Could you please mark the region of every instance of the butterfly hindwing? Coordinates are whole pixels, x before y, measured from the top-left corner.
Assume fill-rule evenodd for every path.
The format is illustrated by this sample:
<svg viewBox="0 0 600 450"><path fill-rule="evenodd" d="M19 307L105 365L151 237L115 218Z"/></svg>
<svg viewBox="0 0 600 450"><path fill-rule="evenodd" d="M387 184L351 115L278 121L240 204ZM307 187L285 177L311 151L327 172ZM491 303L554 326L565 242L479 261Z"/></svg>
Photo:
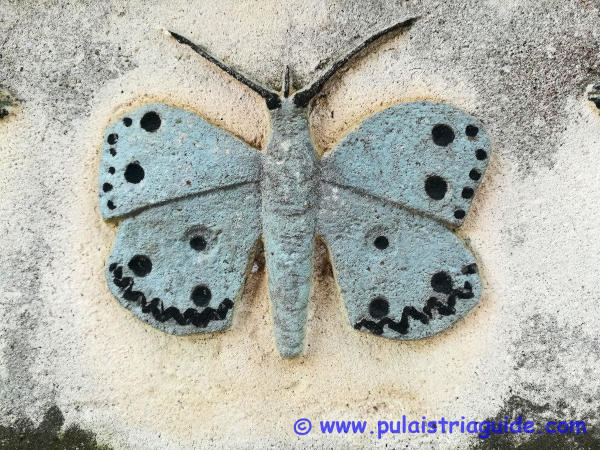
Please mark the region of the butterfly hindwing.
<svg viewBox="0 0 600 450"><path fill-rule="evenodd" d="M217 331L229 326L234 302L241 294L250 259L261 232L259 184L261 165L259 153L232 135L210 124L191 112L163 104L149 104L127 114L111 125L105 135L100 164L99 183L99 206L103 217L121 219L117 236L106 266L106 276L110 290L120 302L142 320L164 331L175 334Z"/></svg>
<svg viewBox="0 0 600 450"><path fill-rule="evenodd" d="M210 124L192 112L164 104L148 104L121 117L108 128L103 143L99 173L99 207L104 218L115 218L148 206L209 190L241 183L258 181L260 177L260 154L229 133Z"/></svg>
<svg viewBox="0 0 600 450"><path fill-rule="evenodd" d="M124 219L120 224L115 243L107 263L106 276L111 291L118 300L141 319L162 330L174 334L184 334L222 330L229 325L235 300L240 296L254 248L260 236L260 196L257 184L253 183L194 196L144 210L138 214Z"/></svg>
<svg viewBox="0 0 600 450"><path fill-rule="evenodd" d="M447 328L472 308L480 297L481 287L474 256L451 231L440 223L409 211L394 204L323 182L321 202L327 207L320 210L318 221L318 232L327 242L333 264L335 276L346 304L351 324L357 329L395 339L415 339L430 336Z"/></svg>
<svg viewBox="0 0 600 450"><path fill-rule="evenodd" d="M472 199L488 163L490 152L490 142L480 122L450 105L423 101L424 102L403 103L386 109L363 121L357 128L346 135L331 153L325 155L321 160L323 179L332 183L350 187L377 197L394 202L455 226L461 225L470 207Z"/></svg>

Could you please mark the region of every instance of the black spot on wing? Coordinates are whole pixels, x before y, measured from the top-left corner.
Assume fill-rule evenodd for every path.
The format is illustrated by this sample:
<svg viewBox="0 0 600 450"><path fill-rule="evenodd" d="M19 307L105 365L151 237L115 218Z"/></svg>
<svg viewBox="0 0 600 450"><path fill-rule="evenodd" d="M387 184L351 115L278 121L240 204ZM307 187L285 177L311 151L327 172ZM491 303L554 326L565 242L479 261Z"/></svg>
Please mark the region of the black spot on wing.
<svg viewBox="0 0 600 450"><path fill-rule="evenodd" d="M197 236L192 237L189 242L191 248L197 251L204 251L207 245L206 239L202 236L201 235L197 235Z"/></svg>
<svg viewBox="0 0 600 450"><path fill-rule="evenodd" d="M449 125L443 124L436 124L432 129L431 133L433 142L439 146L446 146L453 142L455 138L455 133Z"/></svg>
<svg viewBox="0 0 600 450"><path fill-rule="evenodd" d="M149 257L142 255L136 255L132 257L128 264L129 269L137 276L144 277L149 274L152 270L152 263Z"/></svg>
<svg viewBox="0 0 600 450"><path fill-rule="evenodd" d="M462 191L462 198L467 199L468 199L472 198L474 194L474 190L472 188L468 187L464 187Z"/></svg>
<svg viewBox="0 0 600 450"><path fill-rule="evenodd" d="M380 250L383 250L389 247L389 239L385 236L378 236L374 241L373 243L376 248Z"/></svg>
<svg viewBox="0 0 600 450"><path fill-rule="evenodd" d="M141 128L148 132L154 132L160 128L161 124L161 118L155 111L151 111L144 114L140 121Z"/></svg>
<svg viewBox="0 0 600 450"><path fill-rule="evenodd" d="M202 307L207 306L212 296L211 290L205 285L197 285L192 291L190 295L191 300L198 306Z"/></svg>
<svg viewBox="0 0 600 450"><path fill-rule="evenodd" d="M470 178L475 181L479 180L481 176L481 172L477 169L472 169L469 173L469 178Z"/></svg>
<svg viewBox="0 0 600 450"><path fill-rule="evenodd" d="M461 269L461 273L464 274L473 274L477 273L477 265L474 263L466 265Z"/></svg>
<svg viewBox="0 0 600 450"><path fill-rule="evenodd" d="M435 200L440 200L444 198L446 194L448 186L446 180L439 176L435 175L431 175L426 178L425 183L425 191L429 197Z"/></svg>
<svg viewBox="0 0 600 450"><path fill-rule="evenodd" d="M475 137L478 133L479 129L477 126L471 125L467 125L466 129L465 130L465 134L469 137Z"/></svg>
<svg viewBox="0 0 600 450"><path fill-rule="evenodd" d="M449 293L452 289L452 278L448 273L444 271L440 271L435 274L431 277L431 285L434 291L442 293Z"/></svg>
<svg viewBox="0 0 600 450"><path fill-rule="evenodd" d="M454 216L455 218L460 220L464 218L466 214L464 210L460 209L458 209L454 211Z"/></svg>
<svg viewBox="0 0 600 450"><path fill-rule="evenodd" d="M127 182L134 184L141 182L144 178L145 174L144 170L139 163L130 163L126 168L125 173L124 171L124 176Z"/></svg>
<svg viewBox="0 0 600 450"><path fill-rule="evenodd" d="M371 301L369 305L369 314L375 319L379 319L385 316L389 313L389 302L383 296L378 296Z"/></svg>

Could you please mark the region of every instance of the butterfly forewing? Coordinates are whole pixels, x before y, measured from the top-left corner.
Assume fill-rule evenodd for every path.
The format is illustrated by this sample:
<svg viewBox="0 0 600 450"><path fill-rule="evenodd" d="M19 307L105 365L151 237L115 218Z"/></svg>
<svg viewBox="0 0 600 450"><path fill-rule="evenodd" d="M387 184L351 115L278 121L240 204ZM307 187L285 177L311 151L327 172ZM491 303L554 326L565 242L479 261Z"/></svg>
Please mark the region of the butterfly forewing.
<svg viewBox="0 0 600 450"><path fill-rule="evenodd" d="M103 143L99 174L99 207L104 218L115 218L148 206L218 188L248 182L257 182L260 178L260 158L258 152L234 136L212 125L193 113L164 104L148 104L121 117L108 128Z"/></svg>
<svg viewBox="0 0 600 450"><path fill-rule="evenodd" d="M384 110L367 119L345 136L332 152L322 158L322 176L324 180L357 189L361 191L399 204L455 226L462 225L489 160L490 143L481 123L463 112L445 104L427 102L402 103Z"/></svg>

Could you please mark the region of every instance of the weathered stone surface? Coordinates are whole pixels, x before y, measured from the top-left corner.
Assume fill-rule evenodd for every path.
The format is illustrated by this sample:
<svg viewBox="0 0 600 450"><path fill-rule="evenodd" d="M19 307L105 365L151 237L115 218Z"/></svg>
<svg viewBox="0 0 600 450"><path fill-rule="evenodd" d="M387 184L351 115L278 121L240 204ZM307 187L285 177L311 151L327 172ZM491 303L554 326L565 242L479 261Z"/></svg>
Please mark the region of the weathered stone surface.
<svg viewBox="0 0 600 450"><path fill-rule="evenodd" d="M72 424L95 433L97 441L117 448L296 447L396 446L450 448L481 445L468 435L394 435L376 442L372 436L295 435L291 429L295 419L360 418L370 421L406 416L496 418L515 411L542 421L557 416L597 422L599 363L597 276L600 185L595 174L600 124L599 110L588 98L591 86L599 82L600 7L593 1L458 1L306 2L171 2L159 4L86 2L47 4L4 1L0 8L0 85L20 101L17 109L0 121L0 205L3 248L0 257L0 420L7 429L19 418L28 417L34 430L54 403L64 414L63 432ZM317 246L304 357L282 362L275 349L265 273L259 264L249 278L230 331L217 336L169 336L124 313L107 288L103 269L117 232L115 224L103 222L97 204L97 176L105 129L126 112L153 102L167 103L196 113L254 147L265 148L270 131L263 100L171 38L163 29L176 30L253 79L278 91L283 65L292 67L296 88L306 85L331 62L377 31L417 14L421 17L407 34L398 35L361 54L325 85L309 116L312 138L321 153L333 148L354 125L386 107L404 102L425 100L450 104L479 119L485 126L494 153L459 236L476 254L485 294L459 325L426 340L401 343L353 331L328 265L325 245ZM549 446L549 436L531 442ZM582 445L598 445L589 434Z"/></svg>

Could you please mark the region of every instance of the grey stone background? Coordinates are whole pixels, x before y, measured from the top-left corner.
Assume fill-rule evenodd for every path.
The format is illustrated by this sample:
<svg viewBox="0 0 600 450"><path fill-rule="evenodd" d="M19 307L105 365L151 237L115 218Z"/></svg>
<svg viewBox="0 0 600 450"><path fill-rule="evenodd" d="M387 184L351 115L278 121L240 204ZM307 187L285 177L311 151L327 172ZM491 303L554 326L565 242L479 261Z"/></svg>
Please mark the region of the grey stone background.
<svg viewBox="0 0 600 450"><path fill-rule="evenodd" d="M487 419L517 413L539 421L558 418L588 420L588 436L572 439L536 435L528 444L535 448L597 447L600 400L600 359L598 291L600 181L598 167L600 112L586 97L590 84L599 81L600 4L595 0L305 1L36 2L0 0L0 83L3 115L0 121L0 419L0 438L7 442L20 432L67 440L66 430L83 430L81 439L126 449L201 448L359 448L369 446L396 448L506 448L523 443L523 437L493 438L484 442L467 435L388 435L379 441L371 436L295 436L291 427L297 418L387 420L409 417ZM179 337L165 335L138 321L111 297L102 270L117 228L101 220L96 203L97 172L102 136L108 124L127 109L152 101L162 101L192 110L255 145L264 146L269 128L265 104L253 93L169 37L164 30L177 31L263 84L278 89L284 64L292 66L296 86L305 85L326 65L378 30L417 14L422 17L409 33L390 39L360 55L326 85L311 114L314 138L322 152L330 148L359 120L389 105L420 98L448 102L483 120L492 141L493 157L461 234L479 258L485 293L479 305L451 329L435 337L415 342L393 342L357 332L351 328L323 252L316 263L317 284L310 305L305 355L293 361L281 360L275 350L263 268L251 274L230 331L213 336Z"/></svg>

